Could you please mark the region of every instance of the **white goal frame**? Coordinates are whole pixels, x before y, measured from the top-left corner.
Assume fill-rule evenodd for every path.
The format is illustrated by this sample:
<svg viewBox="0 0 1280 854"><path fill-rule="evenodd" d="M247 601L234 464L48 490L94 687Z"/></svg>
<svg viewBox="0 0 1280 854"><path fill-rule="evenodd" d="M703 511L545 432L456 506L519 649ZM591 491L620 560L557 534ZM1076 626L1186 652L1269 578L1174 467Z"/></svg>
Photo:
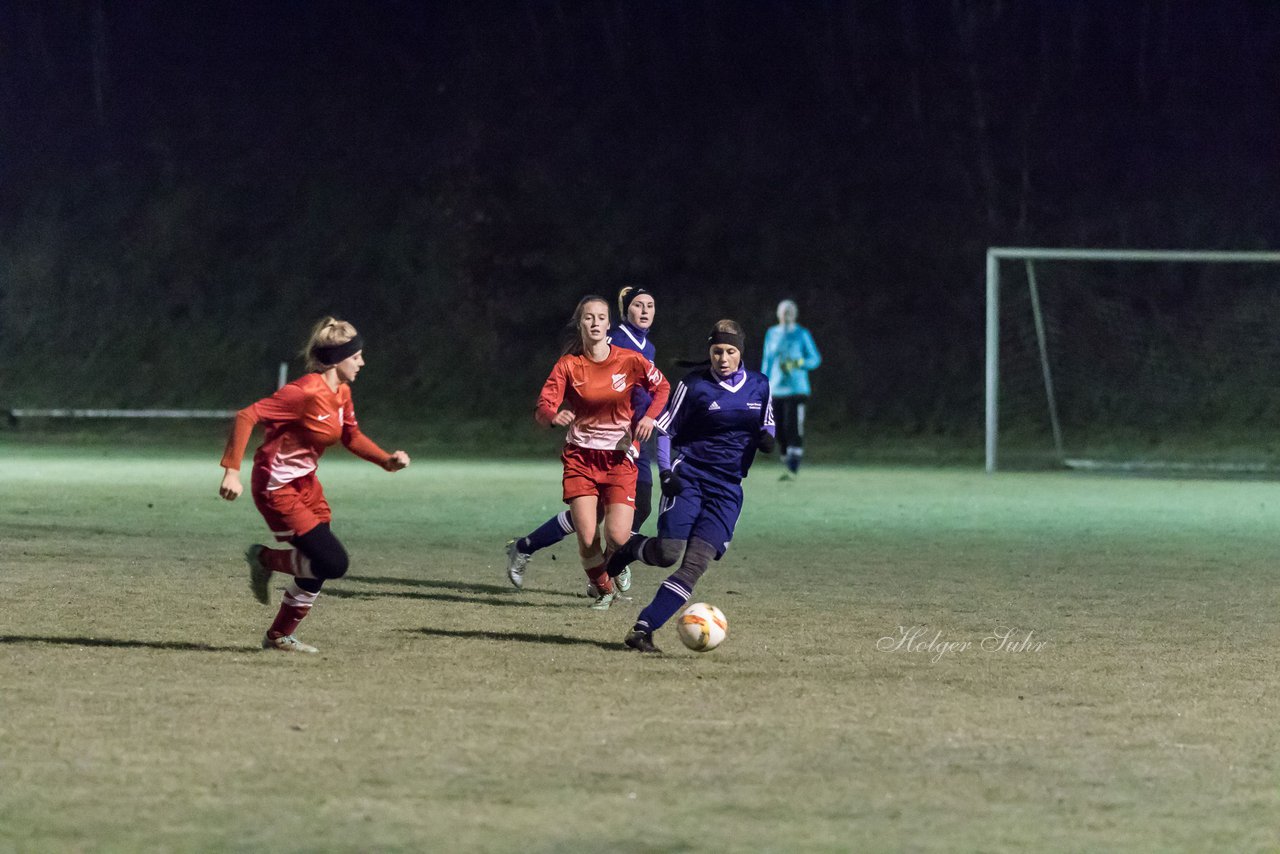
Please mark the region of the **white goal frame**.
<svg viewBox="0 0 1280 854"><path fill-rule="evenodd" d="M998 409L1000 328L999 324L1000 264L1002 260L1022 260L1025 265L1051 425L1058 457L1065 463L1061 436L1045 339L1043 320L1040 312L1034 265L1036 260L1089 262L1098 261L1129 262L1261 263L1280 263L1280 252L1258 251L1170 250L993 247L988 249L986 256L985 469L990 474L997 470Z"/></svg>
<svg viewBox="0 0 1280 854"><path fill-rule="evenodd" d="M238 410L232 409L125 408L8 408L7 417L10 425L15 426L24 418L70 419L208 419L227 420L236 416ZM280 362L278 371L276 389L283 387L287 382L288 362Z"/></svg>

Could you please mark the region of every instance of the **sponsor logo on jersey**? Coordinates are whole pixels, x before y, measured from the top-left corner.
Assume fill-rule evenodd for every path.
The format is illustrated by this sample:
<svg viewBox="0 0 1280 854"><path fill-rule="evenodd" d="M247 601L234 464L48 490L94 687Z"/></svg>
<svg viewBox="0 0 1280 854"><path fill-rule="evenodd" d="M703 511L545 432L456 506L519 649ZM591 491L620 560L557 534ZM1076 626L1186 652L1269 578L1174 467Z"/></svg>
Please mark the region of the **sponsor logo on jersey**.
<svg viewBox="0 0 1280 854"><path fill-rule="evenodd" d="M612 382L612 386L615 391L621 392L625 390L627 386L627 376L624 374L613 374L611 378Z"/></svg>
<svg viewBox="0 0 1280 854"><path fill-rule="evenodd" d="M753 409L758 410L762 408L762 403L758 402L750 402L746 405L748 409Z"/></svg>
<svg viewBox="0 0 1280 854"><path fill-rule="evenodd" d="M317 420L322 422L328 420L331 416L331 414L325 414L321 415L319 414L312 416Z"/></svg>
<svg viewBox="0 0 1280 854"><path fill-rule="evenodd" d="M721 408L717 401L713 401L708 408L708 411L719 411Z"/></svg>

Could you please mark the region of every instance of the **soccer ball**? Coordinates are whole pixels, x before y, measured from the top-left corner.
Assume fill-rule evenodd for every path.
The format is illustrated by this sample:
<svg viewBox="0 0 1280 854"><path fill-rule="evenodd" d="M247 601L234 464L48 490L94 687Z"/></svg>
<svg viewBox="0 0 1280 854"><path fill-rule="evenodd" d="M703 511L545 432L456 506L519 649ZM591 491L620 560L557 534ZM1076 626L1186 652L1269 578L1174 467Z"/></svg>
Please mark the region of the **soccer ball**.
<svg viewBox="0 0 1280 854"><path fill-rule="evenodd" d="M727 636L727 621L723 613L715 606L705 603L696 603L687 607L680 616L676 626L679 637L687 648L700 652L705 652L716 648Z"/></svg>

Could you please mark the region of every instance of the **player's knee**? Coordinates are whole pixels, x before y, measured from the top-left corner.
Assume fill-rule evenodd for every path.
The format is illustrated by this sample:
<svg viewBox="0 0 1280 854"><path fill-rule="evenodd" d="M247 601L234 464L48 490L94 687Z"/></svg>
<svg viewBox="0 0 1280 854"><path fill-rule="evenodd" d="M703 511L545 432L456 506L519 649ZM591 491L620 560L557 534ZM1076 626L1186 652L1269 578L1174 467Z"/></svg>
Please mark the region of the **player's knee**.
<svg viewBox="0 0 1280 854"><path fill-rule="evenodd" d="M620 524L616 520L609 520L611 524L607 524L604 531L605 546L611 551L615 551L623 547L630 539L632 535L632 529L630 524Z"/></svg>
<svg viewBox="0 0 1280 854"><path fill-rule="evenodd" d="M674 539L659 539L650 541L654 546L646 548L647 552L645 562L655 566L664 568L672 566L679 560L684 545L683 541ZM648 560L650 556L654 560Z"/></svg>
<svg viewBox="0 0 1280 854"><path fill-rule="evenodd" d="M343 577L349 569L349 557L345 550L339 545L336 549L325 554L321 560L312 562L313 570L318 577L325 579L334 579Z"/></svg>
<svg viewBox="0 0 1280 854"><path fill-rule="evenodd" d="M318 579L331 579L343 577L349 568L349 556L339 540L332 533L327 524L322 524L294 540L294 546L305 555L310 564L311 571Z"/></svg>

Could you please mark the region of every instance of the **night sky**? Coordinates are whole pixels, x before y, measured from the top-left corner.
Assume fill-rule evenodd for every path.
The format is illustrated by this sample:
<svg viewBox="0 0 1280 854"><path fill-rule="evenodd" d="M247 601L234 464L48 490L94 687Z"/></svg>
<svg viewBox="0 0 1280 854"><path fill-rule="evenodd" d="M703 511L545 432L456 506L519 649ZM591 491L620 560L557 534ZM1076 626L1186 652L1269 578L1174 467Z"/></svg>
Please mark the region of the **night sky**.
<svg viewBox="0 0 1280 854"><path fill-rule="evenodd" d="M1276 149L1280 3L1246 2L838 2L179 3L18 0L0 7L0 208L10 282L0 294L0 347L65 360L75 389L73 354L114 347L154 368L139 395L163 396L166 362L184 351L164 341L92 340L95 316L160 317L173 329L224 341L226 358L269 363L316 314L335 310L351 316L400 362L466 358L493 376L493 398L421 369L405 371L384 390L482 411L509 395L532 394L576 296L641 281L660 294L659 347L673 357L717 316L734 316L761 332L780 296L793 296L829 355L827 413L915 424L940 411L943 425L967 419L979 393L982 253L989 244L1267 249L1278 246ZM210 371L210 396L238 396L239 388ZM38 382L12 379L8 392L41 397Z"/></svg>

